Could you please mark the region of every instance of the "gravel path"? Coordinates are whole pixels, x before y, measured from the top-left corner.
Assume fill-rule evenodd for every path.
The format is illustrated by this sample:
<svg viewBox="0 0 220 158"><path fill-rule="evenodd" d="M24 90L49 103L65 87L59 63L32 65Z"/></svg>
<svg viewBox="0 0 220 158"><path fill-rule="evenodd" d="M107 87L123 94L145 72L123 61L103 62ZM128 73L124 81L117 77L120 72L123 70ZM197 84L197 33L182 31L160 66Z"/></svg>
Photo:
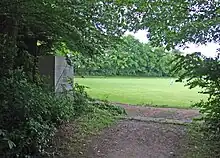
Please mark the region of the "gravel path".
<svg viewBox="0 0 220 158"><path fill-rule="evenodd" d="M150 107L132 106L123 104L119 104L119 106L121 106L126 109L126 111L129 117L135 117L139 116L141 117L160 118L169 119L178 120L186 122L189 122L193 120L191 119L199 116L199 111L197 110L191 109L187 109L169 108L164 108Z"/></svg>
<svg viewBox="0 0 220 158"><path fill-rule="evenodd" d="M135 119L137 120L122 120L115 125L102 131L100 134L92 138L91 142L88 147L88 153L86 153L86 158L164 158L183 157L183 153L184 139L186 135L186 126L169 123L159 122L146 121ZM198 116L198 111L196 110L175 109L169 108L138 107L131 106L125 105L120 105L125 108L127 112L129 117L154 118L159 118L183 121L184 122L189 122L194 117Z"/></svg>

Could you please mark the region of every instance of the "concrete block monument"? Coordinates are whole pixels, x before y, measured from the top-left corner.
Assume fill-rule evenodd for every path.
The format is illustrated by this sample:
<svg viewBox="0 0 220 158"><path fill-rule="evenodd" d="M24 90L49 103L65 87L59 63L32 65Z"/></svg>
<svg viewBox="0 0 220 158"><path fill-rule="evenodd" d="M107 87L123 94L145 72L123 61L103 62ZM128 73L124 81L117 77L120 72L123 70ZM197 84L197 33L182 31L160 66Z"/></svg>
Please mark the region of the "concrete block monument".
<svg viewBox="0 0 220 158"><path fill-rule="evenodd" d="M74 71L73 66L69 65L68 64L65 57L61 56L55 56L49 55L47 56L41 56L39 59L39 69L40 75L41 75L45 76L48 80L48 84L50 84L56 92L62 92L64 86L67 90L70 90L72 87L68 81L70 78L73 79L74 73Z"/></svg>

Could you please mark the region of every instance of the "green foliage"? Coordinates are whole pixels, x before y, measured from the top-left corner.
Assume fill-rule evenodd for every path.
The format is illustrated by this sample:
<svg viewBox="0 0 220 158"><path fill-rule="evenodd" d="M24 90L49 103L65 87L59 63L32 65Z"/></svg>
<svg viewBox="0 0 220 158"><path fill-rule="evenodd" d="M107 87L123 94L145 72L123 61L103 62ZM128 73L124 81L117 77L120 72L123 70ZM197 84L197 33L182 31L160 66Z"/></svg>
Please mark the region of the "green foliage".
<svg viewBox="0 0 220 158"><path fill-rule="evenodd" d="M11 0L10 2L7 0L2 0L0 3L0 56L0 67L1 65L0 76L7 74L9 70L11 70L22 67L23 69L28 75L32 81L36 83L37 66L38 56L49 54L54 54L56 49L62 49L63 45L70 49L65 49L63 53L66 54L70 52L68 50L80 52L86 54L92 54L100 52L103 52L104 48L111 46L118 42L125 31L133 29L134 21L138 21L134 14L132 7L126 7L126 3L122 3L94 0L90 1L66 0L62 1L52 0Z"/></svg>
<svg viewBox="0 0 220 158"><path fill-rule="evenodd" d="M96 102L90 102L90 103L87 108L85 113L75 120L72 121L68 123L62 125L58 130L52 142L51 147L48 152L54 153L57 157L72 157L76 158L81 157L87 157L85 153L88 153L88 148L87 148L90 141L91 136L96 135L103 130L103 129L112 125L125 114L124 112L125 110L120 107L118 107L106 102L102 103Z"/></svg>
<svg viewBox="0 0 220 158"><path fill-rule="evenodd" d="M77 120L79 122L80 128L80 134L85 134L83 135L87 136L91 134L95 134L101 130L102 129L110 125L116 121L119 117L120 116L126 115L125 109L122 109L124 108L112 104L107 102L91 102L86 111L88 112Z"/></svg>
<svg viewBox="0 0 220 158"><path fill-rule="evenodd" d="M220 55L214 58L209 58L204 56L199 53L189 54L191 55L182 56L178 56L178 58L179 62L178 62L174 71L178 71L182 69L185 71L181 74L179 78L179 82L186 78L186 86L189 86L189 88L200 87L204 90L201 93L210 95L207 101L202 100L198 103L194 104L195 107L199 107L200 108L200 112L203 114L203 118L202 118L205 122L209 131L209 135L212 136L219 136L220 128L219 120L220 120L220 86L220 78L219 80L220 72L220 63L219 59Z"/></svg>
<svg viewBox="0 0 220 158"><path fill-rule="evenodd" d="M36 0L32 1L26 0L13 0L9 2L5 0L0 1L0 11L1 9L0 17L1 29L1 33L7 34L13 30L15 30L14 39L17 39L17 45L19 49L27 51L31 54L41 54L47 52L51 52L51 48L54 44L55 48L60 45L60 42L64 42L72 50L87 53L99 52L109 45L113 44L125 31L133 29L134 22L139 20L135 16L132 7L128 6L126 8L127 3L120 3L103 0L102 1L96 0L89 1L67 0L62 1L52 0ZM10 26L11 22L17 26L15 27Z"/></svg>
<svg viewBox="0 0 220 158"><path fill-rule="evenodd" d="M90 1L66 0L62 1L52 0L11 0L10 2L6 0L2 0L0 3L0 79L1 82L0 89L0 151L1 157L23 157L39 153L43 153L57 126L61 123L84 113L88 99L81 86L76 85L73 91L65 94L56 95L43 88L37 79L37 68L38 56L50 53L55 53L54 49L59 49L64 46L68 47L62 51L66 55L70 50L90 54L97 52L103 52L104 48L114 44L118 41L125 31L132 30L133 22L138 21L133 14L133 7L125 7L123 3L94 0ZM20 73L15 70L19 68L23 69Z"/></svg>
<svg viewBox="0 0 220 158"><path fill-rule="evenodd" d="M167 46L167 48L173 48L178 45L183 45L189 42L200 44L200 43L204 44L208 42L212 42L219 43L220 41L220 28L219 23L220 19L219 15L220 11L220 0L212 0L208 1L200 0L164 0L153 0L155 1L147 0L140 0L138 1L131 1L136 8L136 12L138 12L141 17L141 22L137 24L136 28L143 29L148 29L149 33L149 37L153 44Z"/></svg>
<svg viewBox="0 0 220 158"><path fill-rule="evenodd" d="M96 102L92 103L92 107L93 106L101 110L103 110L107 111L113 115L113 116L124 115L126 114L125 108L124 110L122 107L114 105L113 104L108 102L109 101L104 101L106 102Z"/></svg>
<svg viewBox="0 0 220 158"><path fill-rule="evenodd" d="M24 157L30 155L42 154L47 146L54 133L56 129L63 121L67 121L82 114L82 111L85 111L87 104L86 96L82 93L83 89L79 86L76 86L75 93L70 95L56 95L42 87L29 83L25 76L25 74L20 71L16 71L15 73L12 73L10 77L5 77L1 78L0 93L1 98L0 119L0 153L1 157Z"/></svg>
<svg viewBox="0 0 220 158"><path fill-rule="evenodd" d="M206 136L210 134L209 133L205 133L203 128L201 128L201 123L197 122L194 122L188 126L187 138L185 141L185 145L184 145L186 150L184 150L183 157L192 158L217 158L220 156L219 147L219 140L217 139L213 140Z"/></svg>
<svg viewBox="0 0 220 158"><path fill-rule="evenodd" d="M75 71L77 75L92 75L109 76L113 76L117 75L122 76L152 76L150 77L157 76L170 76L170 70L172 66L170 63L174 57L174 52L168 52L162 48L157 48L153 47L149 44L145 44L141 43L132 36L128 36L123 38L123 42L122 42L114 47L108 49L102 54L95 55L91 57L86 56L81 54L77 54L73 55L73 60Z"/></svg>
<svg viewBox="0 0 220 158"><path fill-rule="evenodd" d="M149 37L153 44L158 45L164 45L168 48L174 48L177 46L184 46L189 43L204 44L211 42L219 44L220 42L220 27L219 23L220 19L219 12L220 14L220 0L214 0L207 1L201 0L189 0L191 1L183 0L157 0L153 1L149 0L146 1L142 0L137 1L130 1L133 5L137 6L137 12L139 12L141 16L141 23L137 24L137 28L148 29L149 33ZM208 101L201 101L193 106L199 107L205 121L205 127L208 127L208 131L206 136L219 136L220 127L219 120L220 119L219 102L220 95L219 94L219 57L215 58L209 58L202 56L198 53L191 54L193 55L179 56L178 55L176 67L173 71L180 73L180 81L186 79L187 84L190 88L199 87L203 88L203 94L208 94L209 98Z"/></svg>

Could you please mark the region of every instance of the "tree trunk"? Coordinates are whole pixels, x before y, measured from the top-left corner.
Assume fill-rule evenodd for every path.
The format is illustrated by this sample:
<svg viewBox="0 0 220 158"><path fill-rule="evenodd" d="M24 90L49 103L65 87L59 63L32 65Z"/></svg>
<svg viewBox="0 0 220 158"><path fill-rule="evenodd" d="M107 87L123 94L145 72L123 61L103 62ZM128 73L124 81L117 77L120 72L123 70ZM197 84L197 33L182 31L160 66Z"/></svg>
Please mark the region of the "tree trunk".
<svg viewBox="0 0 220 158"><path fill-rule="evenodd" d="M17 48L16 43L17 45L17 37L18 29L17 22L16 18L5 16L7 15L0 15L0 75L3 76L9 74L10 70L13 70L14 60L15 55L16 57Z"/></svg>

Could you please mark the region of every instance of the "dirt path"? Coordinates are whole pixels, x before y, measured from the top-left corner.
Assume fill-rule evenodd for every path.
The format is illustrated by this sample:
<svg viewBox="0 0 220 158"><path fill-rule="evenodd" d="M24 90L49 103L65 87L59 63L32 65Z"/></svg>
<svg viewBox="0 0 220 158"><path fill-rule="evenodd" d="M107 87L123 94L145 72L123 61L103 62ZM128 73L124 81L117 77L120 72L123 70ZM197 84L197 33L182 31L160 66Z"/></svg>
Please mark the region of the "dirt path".
<svg viewBox="0 0 220 158"><path fill-rule="evenodd" d="M104 130L97 136L92 139L89 145L88 149L88 153L86 153L86 158L164 158L183 157L183 151L182 149L184 145L183 143L186 135L186 126L169 122L160 121L163 120L172 120L173 122L180 121L183 123L187 123L191 121L193 117L198 116L198 111L194 110L190 110L167 108L139 107L124 105L123 106L126 110L128 114L129 119L122 120L114 126L110 128ZM157 121L151 121L155 119Z"/></svg>

